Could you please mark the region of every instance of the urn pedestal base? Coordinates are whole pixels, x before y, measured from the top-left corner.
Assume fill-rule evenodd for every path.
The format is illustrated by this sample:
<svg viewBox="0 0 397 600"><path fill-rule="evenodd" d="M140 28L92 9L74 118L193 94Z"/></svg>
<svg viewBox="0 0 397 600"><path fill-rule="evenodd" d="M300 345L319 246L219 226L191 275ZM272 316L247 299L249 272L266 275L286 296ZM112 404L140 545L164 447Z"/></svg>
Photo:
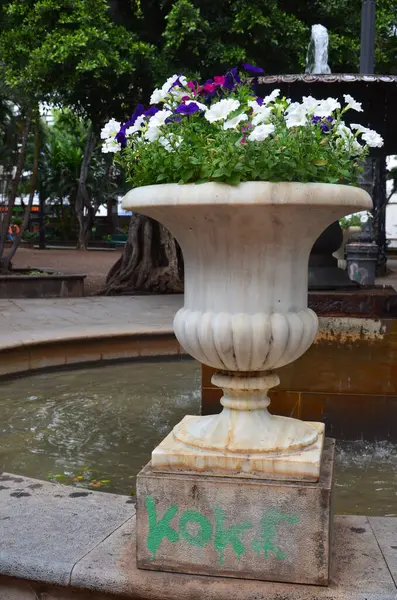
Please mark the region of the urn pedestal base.
<svg viewBox="0 0 397 600"><path fill-rule="evenodd" d="M152 451L152 467L154 471L166 473L174 472L185 473L194 472L198 474L212 476L225 476L233 478L245 478L299 481L319 481L321 461L323 448L325 427L323 423L308 422L318 433L316 441L309 446L287 452L253 453L248 454L235 452L219 451L191 446L179 441L173 431ZM211 417L186 416L177 427L189 426ZM289 421L286 417L274 417L275 419Z"/></svg>
<svg viewBox="0 0 397 600"><path fill-rule="evenodd" d="M206 477L201 474L159 473L149 463L137 477L137 566L144 569L293 583L327 585L329 578L332 513L331 505L334 456L334 441L325 439L319 482L283 482L271 480L235 477Z"/></svg>

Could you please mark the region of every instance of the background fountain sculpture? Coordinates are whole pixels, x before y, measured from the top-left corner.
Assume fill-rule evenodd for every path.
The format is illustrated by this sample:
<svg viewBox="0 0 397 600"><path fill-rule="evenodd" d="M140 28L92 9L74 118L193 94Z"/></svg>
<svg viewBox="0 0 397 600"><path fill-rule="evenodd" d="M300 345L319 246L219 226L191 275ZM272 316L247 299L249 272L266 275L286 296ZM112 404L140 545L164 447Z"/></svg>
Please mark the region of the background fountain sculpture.
<svg viewBox="0 0 397 600"><path fill-rule="evenodd" d="M310 74L330 74L331 72L330 68L328 65L328 44L329 42L327 29L321 24L312 25L312 30L311 39L309 43L306 59L306 66L305 73Z"/></svg>

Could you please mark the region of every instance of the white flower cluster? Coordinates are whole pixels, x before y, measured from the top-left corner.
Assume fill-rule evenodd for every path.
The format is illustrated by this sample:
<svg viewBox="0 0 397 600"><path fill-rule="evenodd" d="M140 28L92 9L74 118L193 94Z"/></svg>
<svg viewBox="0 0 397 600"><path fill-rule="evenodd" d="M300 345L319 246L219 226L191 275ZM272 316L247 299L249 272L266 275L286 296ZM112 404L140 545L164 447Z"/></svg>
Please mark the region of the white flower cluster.
<svg viewBox="0 0 397 600"><path fill-rule="evenodd" d="M345 104L344 108L337 99L330 97L318 100L310 96L304 96L301 102L293 102L285 98L280 99L280 90L276 89L263 99L252 97L243 101L232 96L221 98L213 93L213 101L200 102L197 98L202 98L194 87L193 81L188 83L184 76L175 74L167 80L161 88L157 88L153 91L150 101L152 105L163 104L162 109L152 106L147 112L142 108L142 113L128 124L123 125L112 119L102 128L103 152L119 152L125 145L140 143L159 143L168 151L175 151L184 140L169 127L169 123L177 123L191 115L199 115L219 130L240 132L243 142L263 142L282 128L290 130L305 127L312 127L314 132L320 128L323 133L336 141L336 147L344 147L353 155L360 155L366 147L382 147L383 138L376 132L361 125L353 124L349 127L341 118L348 109L363 113L362 105L348 94L344 95Z"/></svg>
<svg viewBox="0 0 397 600"><path fill-rule="evenodd" d="M181 90L181 87L185 87L187 83L187 79L182 75L179 76L176 74L167 79L161 88L156 88L153 92L150 99L150 104L152 105L161 103L165 101L169 95L174 99L178 100L185 95L185 92ZM181 86L174 86L179 81Z"/></svg>
<svg viewBox="0 0 397 600"><path fill-rule="evenodd" d="M103 153L119 152L121 150L121 146L115 138L119 131L122 124L114 119L111 119L103 128L101 132L101 137L104 141L102 148Z"/></svg>

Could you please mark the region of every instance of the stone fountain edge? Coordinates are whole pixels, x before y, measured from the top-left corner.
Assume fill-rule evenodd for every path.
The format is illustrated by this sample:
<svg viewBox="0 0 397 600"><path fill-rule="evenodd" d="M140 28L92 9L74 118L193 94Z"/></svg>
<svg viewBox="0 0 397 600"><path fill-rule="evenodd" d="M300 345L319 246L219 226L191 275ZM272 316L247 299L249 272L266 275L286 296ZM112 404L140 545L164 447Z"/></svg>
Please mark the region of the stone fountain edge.
<svg viewBox="0 0 397 600"><path fill-rule="evenodd" d="M338 516L335 520L332 579L329 587L298 585L140 570L136 566L135 543L135 505L130 497L89 491L4 473L0 478L0 511L3 523L3 532L0 555L0 600L69 600L125 598L148 600L189 600L201 598L208 600L274 600L278 598L285 600L396 600L397 562L392 545L397 536L397 518L354 516Z"/></svg>

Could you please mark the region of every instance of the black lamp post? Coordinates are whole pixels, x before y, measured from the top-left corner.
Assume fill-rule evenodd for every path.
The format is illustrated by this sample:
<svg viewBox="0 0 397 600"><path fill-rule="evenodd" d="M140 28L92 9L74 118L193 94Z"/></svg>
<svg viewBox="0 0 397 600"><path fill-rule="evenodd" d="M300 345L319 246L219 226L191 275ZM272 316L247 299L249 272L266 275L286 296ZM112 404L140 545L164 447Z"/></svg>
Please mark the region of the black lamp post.
<svg viewBox="0 0 397 600"><path fill-rule="evenodd" d="M379 253L377 258L380 274L384 274L386 262L386 235L385 226L386 190L385 186L386 170L386 159L384 154L375 158L369 158L366 167L363 179L362 186L372 195L374 206L373 213L374 219L372 225L372 232L377 244ZM374 74L374 59L375 37L376 13L376 0L362 0L361 27L360 52L360 74L365 75L369 75Z"/></svg>
<svg viewBox="0 0 397 600"><path fill-rule="evenodd" d="M361 27L360 52L360 74L374 74L374 54L375 32L375 22L376 0L362 0Z"/></svg>

